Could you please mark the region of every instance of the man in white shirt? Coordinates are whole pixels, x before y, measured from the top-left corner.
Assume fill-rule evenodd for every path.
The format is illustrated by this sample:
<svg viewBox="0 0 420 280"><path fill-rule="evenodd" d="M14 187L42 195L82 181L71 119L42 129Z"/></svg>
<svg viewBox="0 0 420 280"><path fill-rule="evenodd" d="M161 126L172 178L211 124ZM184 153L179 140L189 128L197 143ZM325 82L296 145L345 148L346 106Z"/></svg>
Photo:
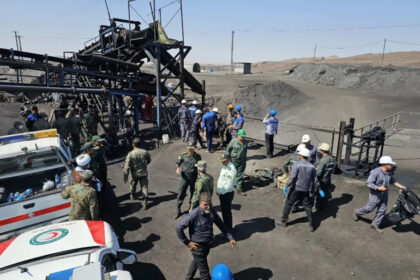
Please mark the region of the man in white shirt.
<svg viewBox="0 0 420 280"><path fill-rule="evenodd" d="M219 197L221 210L224 223L229 230L232 230L232 224L233 226L232 217L231 207L234 194L234 187L236 175L237 172L235 167L231 161L231 156L229 152L224 152L219 159L223 165L222 169L220 173L217 185L217 193Z"/></svg>

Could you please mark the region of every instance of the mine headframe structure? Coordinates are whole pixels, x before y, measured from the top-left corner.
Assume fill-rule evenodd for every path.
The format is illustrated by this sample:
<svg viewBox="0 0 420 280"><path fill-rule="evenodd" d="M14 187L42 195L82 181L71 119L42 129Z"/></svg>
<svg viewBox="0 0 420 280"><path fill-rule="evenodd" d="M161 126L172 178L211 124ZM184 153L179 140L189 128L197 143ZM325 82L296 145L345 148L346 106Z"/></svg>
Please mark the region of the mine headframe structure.
<svg viewBox="0 0 420 280"><path fill-rule="evenodd" d="M184 98L184 84L190 87L192 91L202 96L203 103L205 94L204 86L193 77L184 67L184 58L192 48L180 42L167 38L159 22L155 22L145 29L140 31L140 22L114 18L109 26L104 25L100 27L99 35L85 43L85 48L77 52L64 52L63 58L7 49L0 49L0 64L16 70L17 76L23 70L39 71L42 75L23 75L23 77L16 77L16 81L0 82L0 90L11 92L54 92L63 93L70 98L83 97L89 105L93 105L101 119L101 124L107 133L114 133L117 127L122 129L123 123L123 115L126 109L132 109L135 113L135 129L138 133L139 107L145 95L149 95L156 99L157 108L156 121L160 137L162 130L162 115L165 122L167 132L173 135L173 121L175 117L166 104L171 96L179 101ZM118 23L134 24L134 29L128 30ZM168 80L175 80L173 88L165 85ZM145 61L152 61L153 68L143 66ZM127 103L127 97L132 100ZM176 52L173 56L170 52Z"/></svg>

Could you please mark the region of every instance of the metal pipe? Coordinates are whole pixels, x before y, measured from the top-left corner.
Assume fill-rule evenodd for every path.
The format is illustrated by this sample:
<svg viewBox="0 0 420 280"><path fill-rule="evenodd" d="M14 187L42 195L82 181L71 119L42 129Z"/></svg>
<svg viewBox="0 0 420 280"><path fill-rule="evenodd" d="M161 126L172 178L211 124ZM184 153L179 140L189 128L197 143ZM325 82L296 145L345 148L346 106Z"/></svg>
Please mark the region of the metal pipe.
<svg viewBox="0 0 420 280"><path fill-rule="evenodd" d="M8 84L4 84L0 83L0 90L8 92L18 92L22 91L29 92L52 92L75 93L83 93L102 94L107 92L108 90L104 88L99 89L89 88L64 87L58 87L36 86L18 85Z"/></svg>

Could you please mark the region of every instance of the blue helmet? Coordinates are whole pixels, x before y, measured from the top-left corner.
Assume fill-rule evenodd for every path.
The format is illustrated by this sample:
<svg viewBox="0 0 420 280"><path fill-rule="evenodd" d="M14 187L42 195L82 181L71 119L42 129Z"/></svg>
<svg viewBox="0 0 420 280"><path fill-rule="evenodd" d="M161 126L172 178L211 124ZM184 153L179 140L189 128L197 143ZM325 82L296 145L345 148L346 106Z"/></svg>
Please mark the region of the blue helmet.
<svg viewBox="0 0 420 280"><path fill-rule="evenodd" d="M276 110L270 110L269 114L270 112L270 115L275 116L277 114Z"/></svg>
<svg viewBox="0 0 420 280"><path fill-rule="evenodd" d="M241 105L237 105L236 108L236 110L241 111L242 110L242 106Z"/></svg>
<svg viewBox="0 0 420 280"><path fill-rule="evenodd" d="M213 268L212 273L212 280L234 280L233 276L228 266L224 264L218 264Z"/></svg>

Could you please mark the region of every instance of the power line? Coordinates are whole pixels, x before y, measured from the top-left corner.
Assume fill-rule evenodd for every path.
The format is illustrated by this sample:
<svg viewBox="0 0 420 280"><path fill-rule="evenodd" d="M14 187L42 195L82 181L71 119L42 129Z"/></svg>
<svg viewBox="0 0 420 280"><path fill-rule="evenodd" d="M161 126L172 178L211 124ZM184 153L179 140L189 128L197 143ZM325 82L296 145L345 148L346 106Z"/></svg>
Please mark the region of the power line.
<svg viewBox="0 0 420 280"><path fill-rule="evenodd" d="M147 22L136 9L132 6L130 6L133 11L142 19L140 20L144 20L143 21L147 26L148 23Z"/></svg>
<svg viewBox="0 0 420 280"><path fill-rule="evenodd" d="M420 45L420 43L406 42L404 42L398 41L389 40L387 41L395 44L406 45L412 45L416 46Z"/></svg>
<svg viewBox="0 0 420 280"><path fill-rule="evenodd" d="M157 9L158 11L159 9L162 10L176 3L177 2L179 2L179 0L175 0ZM150 13L148 14L146 15L148 16L153 15Z"/></svg>
<svg viewBox="0 0 420 280"><path fill-rule="evenodd" d="M360 26L350 27L328 28L317 28L295 29L271 29L270 31L289 33L300 32L313 32L334 31L343 31L358 30L362 30L383 29L397 28L416 27L420 27L420 24L409 24L405 25L395 25L373 26Z"/></svg>
<svg viewBox="0 0 420 280"><path fill-rule="evenodd" d="M171 18L165 26L164 29L166 29L166 28L176 16L180 11L182 9L179 8Z"/></svg>
<svg viewBox="0 0 420 280"><path fill-rule="evenodd" d="M101 1L102 0L95 0L95 1L71 11L65 14L59 15L61 16L54 17L38 23L32 25L25 28L19 29L22 30L26 30L31 29L40 25L42 25L62 18L78 12L88 7Z"/></svg>
<svg viewBox="0 0 420 280"><path fill-rule="evenodd" d="M361 48L369 46L375 45L382 42L383 41L375 41L375 42L364 44L352 46L346 47L335 47L320 45L316 45L319 47L330 49L352 49Z"/></svg>

